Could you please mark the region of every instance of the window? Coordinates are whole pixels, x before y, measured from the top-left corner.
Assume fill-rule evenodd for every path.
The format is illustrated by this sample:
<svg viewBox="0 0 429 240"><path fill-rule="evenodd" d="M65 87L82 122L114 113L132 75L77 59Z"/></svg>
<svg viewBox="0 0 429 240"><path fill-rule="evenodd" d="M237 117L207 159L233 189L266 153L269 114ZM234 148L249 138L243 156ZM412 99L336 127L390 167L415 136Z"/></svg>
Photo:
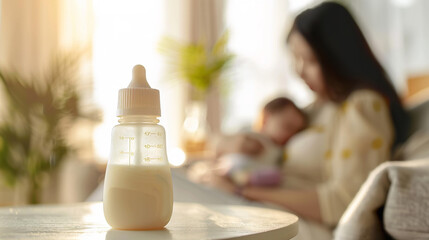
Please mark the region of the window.
<svg viewBox="0 0 429 240"><path fill-rule="evenodd" d="M231 34L229 47L236 57L232 72L229 77L229 83L230 91L224 108L223 131L228 132L233 132L245 126L250 126L256 118L264 103L279 95L285 95L291 97L301 107L312 101L312 94L302 82L295 76L293 71L290 67L285 41L291 14L290 14L287 1L279 0L270 0L266 1L252 0L246 1L246 5L240 0L228 0L226 7L226 24ZM310 1L303 4L294 4L294 10L301 8Z"/></svg>
<svg viewBox="0 0 429 240"><path fill-rule="evenodd" d="M143 64L147 69L147 77L151 87L159 89L161 84L162 58L157 52L157 45L159 40L163 33L164 25L164 1L143 0L127 0L123 1L105 0L94 0L94 19L95 23L93 41L94 99L103 111L103 123L95 130L94 137L96 151L97 155L103 159L107 159L109 154L110 136L111 129L117 122L116 114L118 90L126 87L131 79L132 67L137 64Z"/></svg>

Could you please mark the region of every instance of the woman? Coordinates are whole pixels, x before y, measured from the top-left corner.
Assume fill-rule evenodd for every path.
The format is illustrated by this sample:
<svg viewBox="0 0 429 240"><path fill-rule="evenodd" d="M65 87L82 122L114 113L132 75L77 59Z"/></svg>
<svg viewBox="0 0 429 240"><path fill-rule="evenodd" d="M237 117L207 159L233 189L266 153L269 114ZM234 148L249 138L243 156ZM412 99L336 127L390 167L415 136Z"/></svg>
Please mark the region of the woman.
<svg viewBox="0 0 429 240"><path fill-rule="evenodd" d="M302 218L319 222L324 226L335 227L342 214L371 170L381 163L390 159L390 155L393 148L406 140L408 131L408 118L395 91L390 83L384 70L374 56L352 16L342 5L327 1L298 15L286 40L295 60L296 71L309 87L317 95L317 100L307 109L310 127L294 137L287 146L287 157L284 168L285 176L283 188L272 189L249 187L242 190L240 194L251 199L278 204L294 212Z"/></svg>

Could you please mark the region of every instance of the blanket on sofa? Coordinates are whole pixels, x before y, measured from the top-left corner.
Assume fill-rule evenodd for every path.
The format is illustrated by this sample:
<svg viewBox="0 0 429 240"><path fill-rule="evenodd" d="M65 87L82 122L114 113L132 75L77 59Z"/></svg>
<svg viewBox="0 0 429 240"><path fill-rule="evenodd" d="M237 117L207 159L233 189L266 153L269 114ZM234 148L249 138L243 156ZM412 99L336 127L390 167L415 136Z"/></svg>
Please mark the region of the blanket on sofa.
<svg viewBox="0 0 429 240"><path fill-rule="evenodd" d="M370 175L342 217L334 235L335 239L357 239L361 240L368 239L429 239L429 158L419 160L415 160L403 162L386 162L375 169ZM382 220L380 217L380 211L382 214Z"/></svg>

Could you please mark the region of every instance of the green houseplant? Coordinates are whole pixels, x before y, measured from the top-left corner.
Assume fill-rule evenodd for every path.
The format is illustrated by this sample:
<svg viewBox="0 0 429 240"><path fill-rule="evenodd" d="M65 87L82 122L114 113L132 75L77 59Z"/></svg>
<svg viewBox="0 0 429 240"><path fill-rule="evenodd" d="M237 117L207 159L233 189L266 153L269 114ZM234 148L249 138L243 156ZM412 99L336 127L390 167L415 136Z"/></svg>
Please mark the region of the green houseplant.
<svg viewBox="0 0 429 240"><path fill-rule="evenodd" d="M4 100L1 104L2 108L0 126L0 181L5 181L10 188L16 187L20 179L27 179L29 183L28 203L38 203L42 174L49 172L62 162L69 153L73 151L72 147L67 144L66 137L66 130L80 118L92 118L95 122L97 118L82 113L80 106L81 98L78 91L77 82L77 73L79 69L81 58L79 54L68 54L54 60L47 71L41 77L22 77L18 71L8 71L0 69L0 85L1 94Z"/></svg>
<svg viewBox="0 0 429 240"><path fill-rule="evenodd" d="M202 100L210 89L220 78L221 73L225 71L228 66L228 64L234 57L234 55L228 51L227 46L229 38L228 32L225 32L212 46L208 46L208 44L203 41L196 43L187 43L181 42L169 37L166 37L161 40L159 44L159 49L162 54L166 56L168 67L174 78L183 80L189 83L193 89L192 98Z"/></svg>
<svg viewBox="0 0 429 240"><path fill-rule="evenodd" d="M178 79L187 82L190 86L188 102L185 110L186 114L183 126L184 130L183 139L184 150L189 154L198 154L204 150L209 129L207 122L207 115L211 110L208 96L211 91L214 92L220 87L226 85L224 81L222 85L218 84L222 80L222 75L228 67L234 55L228 51L227 47L229 38L228 32L224 32L214 44L210 45L205 41L201 41L196 43L182 42L176 40L168 37L163 38L160 42L159 47L160 52L165 55L168 69L172 79Z"/></svg>

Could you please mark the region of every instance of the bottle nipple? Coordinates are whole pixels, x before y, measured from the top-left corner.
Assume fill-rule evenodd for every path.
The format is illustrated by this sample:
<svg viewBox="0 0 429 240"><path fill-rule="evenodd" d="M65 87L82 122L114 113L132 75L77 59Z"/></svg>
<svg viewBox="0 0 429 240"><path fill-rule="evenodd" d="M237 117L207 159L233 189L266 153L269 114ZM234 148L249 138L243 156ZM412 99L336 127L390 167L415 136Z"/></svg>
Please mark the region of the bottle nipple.
<svg viewBox="0 0 429 240"><path fill-rule="evenodd" d="M147 81L146 74L146 69L141 65L137 65L133 67L132 74L132 79L127 88L120 89L118 95L118 101L117 116L136 115L161 116L159 90L151 88Z"/></svg>
<svg viewBox="0 0 429 240"><path fill-rule="evenodd" d="M128 88L151 88L147 81L146 75L146 71L143 65L137 65L133 67L132 74L132 79L129 85L128 84Z"/></svg>

